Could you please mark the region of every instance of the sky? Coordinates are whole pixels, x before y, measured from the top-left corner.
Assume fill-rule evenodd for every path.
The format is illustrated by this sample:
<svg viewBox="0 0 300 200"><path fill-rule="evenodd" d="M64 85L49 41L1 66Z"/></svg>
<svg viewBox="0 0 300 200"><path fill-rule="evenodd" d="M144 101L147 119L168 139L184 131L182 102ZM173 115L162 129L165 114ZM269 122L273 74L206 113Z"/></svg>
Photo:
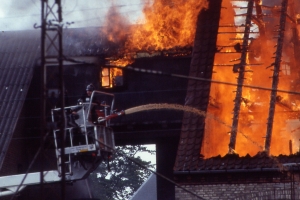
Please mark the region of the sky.
<svg viewBox="0 0 300 200"><path fill-rule="evenodd" d="M75 23L67 27L70 28L86 27L95 26L97 27L102 25L108 10L113 5L119 9L120 13L129 19L131 23L135 23L143 17L142 10L143 0L72 0L62 0L63 21L66 25L67 22L73 22ZM41 25L41 0L1 0L0 7L0 31L25 30L29 30L34 29L33 24ZM53 2L55 0L49 0L49 2Z"/></svg>
<svg viewBox="0 0 300 200"><path fill-rule="evenodd" d="M151 155L150 153L139 152L141 153L137 153L136 156L137 158L138 156L142 158L140 159L147 161L151 161L152 164L156 164L156 157L155 155ZM151 145L144 145L150 150L156 150L156 146L153 144L149 144Z"/></svg>

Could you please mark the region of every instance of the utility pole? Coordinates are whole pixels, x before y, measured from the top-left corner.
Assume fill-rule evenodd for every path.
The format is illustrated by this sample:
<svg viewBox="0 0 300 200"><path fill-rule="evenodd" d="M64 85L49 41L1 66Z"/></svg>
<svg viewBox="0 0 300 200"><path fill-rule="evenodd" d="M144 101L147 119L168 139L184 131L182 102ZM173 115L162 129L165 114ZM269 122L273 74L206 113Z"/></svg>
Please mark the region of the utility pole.
<svg viewBox="0 0 300 200"><path fill-rule="evenodd" d="M42 107L41 116L41 139L45 135L46 127L46 112L47 88L47 67L55 66L59 66L59 78L58 82L60 94L60 101L61 113L60 111L61 119L60 131L61 151L61 166L57 166L62 170L60 170L61 182L61 199L64 200L65 198L65 156L64 158L65 150L65 115L64 111L65 103L65 98L64 100L65 92L63 78L63 56L62 37L63 32L62 15L61 0L41 0L41 26L35 26L35 28L41 28L41 94ZM41 193L43 193L43 166L41 169ZM41 145L43 145L43 141L41 141Z"/></svg>

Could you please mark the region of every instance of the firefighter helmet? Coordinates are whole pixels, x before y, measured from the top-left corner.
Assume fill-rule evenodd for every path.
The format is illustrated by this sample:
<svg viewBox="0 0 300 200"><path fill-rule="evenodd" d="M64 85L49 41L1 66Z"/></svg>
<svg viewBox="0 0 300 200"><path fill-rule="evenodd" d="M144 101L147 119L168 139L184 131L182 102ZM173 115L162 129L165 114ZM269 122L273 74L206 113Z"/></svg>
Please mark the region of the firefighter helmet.
<svg viewBox="0 0 300 200"><path fill-rule="evenodd" d="M94 89L95 89L93 84L89 84L86 89L88 91L94 91Z"/></svg>

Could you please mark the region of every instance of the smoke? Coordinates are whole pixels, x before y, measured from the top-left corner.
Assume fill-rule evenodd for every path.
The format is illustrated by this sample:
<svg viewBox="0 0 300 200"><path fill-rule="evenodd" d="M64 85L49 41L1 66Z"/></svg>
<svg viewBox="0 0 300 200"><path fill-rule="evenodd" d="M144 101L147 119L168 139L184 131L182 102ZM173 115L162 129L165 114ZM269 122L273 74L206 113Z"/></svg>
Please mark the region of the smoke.
<svg viewBox="0 0 300 200"><path fill-rule="evenodd" d="M76 0L62 0L63 23L65 27L73 28L88 27L99 27L103 26L105 22L106 16L111 7L119 8L120 13L122 14L123 18L128 18L131 23L135 23L142 13L143 0L131 0L128 4L128 1L122 0L106 1L90 0L86 1ZM37 26L41 24L41 1L31 0L24 0L20 1L16 0L1 0L0 15L0 31L25 30L31 30L35 28L33 26L36 22ZM55 0L49 0L49 4L52 5ZM67 25L67 21L68 23L75 22L71 25ZM52 11L57 12L56 7Z"/></svg>
<svg viewBox="0 0 300 200"><path fill-rule="evenodd" d="M109 9L109 10L107 14L106 19L104 26L104 30L103 32L108 36L108 40L114 42L114 43L123 44L126 40L127 32L129 28L130 23L129 23L128 19L123 17L120 13L118 8L113 6Z"/></svg>
<svg viewBox="0 0 300 200"><path fill-rule="evenodd" d="M262 3L262 5L270 6L281 5L282 0L263 0Z"/></svg>
<svg viewBox="0 0 300 200"><path fill-rule="evenodd" d="M33 24L39 22L40 20L40 8L38 7L39 3L33 3L33 1L29 0L18 1L16 0L2 0L1 2L0 13L0 30L3 31L16 30L33 29Z"/></svg>

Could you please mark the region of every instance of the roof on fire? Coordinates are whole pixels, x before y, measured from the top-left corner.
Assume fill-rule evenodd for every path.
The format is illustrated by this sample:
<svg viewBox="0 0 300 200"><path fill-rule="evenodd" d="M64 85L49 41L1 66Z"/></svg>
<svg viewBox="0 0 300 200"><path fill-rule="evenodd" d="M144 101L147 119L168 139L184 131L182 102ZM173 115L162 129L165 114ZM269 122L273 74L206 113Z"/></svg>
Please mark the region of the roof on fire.
<svg viewBox="0 0 300 200"><path fill-rule="evenodd" d="M205 158L201 154L202 140L203 142L205 124L204 117L189 113L185 113L183 119L179 145L178 146L176 161L174 167L174 172L177 174L201 173L218 172L243 171L256 170L261 171L269 169L280 171L283 167L283 165L294 165L299 170L298 166L300 162L300 157L298 154L289 156L281 155L277 157L268 156L264 152L260 152L256 155L252 157L248 155L241 157L238 155L227 155L223 157L219 156L209 158ZM212 75L213 62L216 49L216 39L218 31L220 13L221 7L221 0L216 1L210 1L210 8L201 12L198 19L197 25L195 42L193 50L193 55L190 70L190 76L210 79ZM190 80L188 84L185 106L186 105L194 107L207 112L208 101L209 99L210 84L206 82L196 81Z"/></svg>
<svg viewBox="0 0 300 200"><path fill-rule="evenodd" d="M36 30L24 31L4 32L0 33L0 53L1 57L0 66L0 120L0 169L15 128L30 85L33 74L33 70L37 63L39 58L40 46L40 31ZM243 169L252 169L260 167L265 168L272 167L278 168L276 161L264 156L263 155L239 157L221 157L219 156L207 159L203 159L200 154L201 145L203 140L204 128L204 117L199 116L189 113L183 115L181 134L174 168L174 172L216 170ZM213 6L199 14L200 20L198 24L192 61L190 68L190 76L207 78L211 78L212 74L213 59L216 48L216 40L219 23L219 17L221 6L221 0L211 2ZM84 29L66 29L64 32L64 38L63 42L65 54L69 56L92 56L105 54L109 54L116 49L104 47L109 44L101 37L100 28L86 28ZM210 85L206 82L189 81L186 96L186 105L206 110L208 104ZM278 161L288 163L295 162L299 163L299 158L296 156L279 156ZM147 98L151 98L154 94L141 90L138 94L143 102L147 102ZM125 97L126 101L130 101L130 94L119 94L120 97ZM182 95L185 92L183 88L177 88ZM128 107L133 106L132 102L125 102ZM163 94L167 90L162 90L158 92ZM158 115L163 119L165 116ZM147 113L148 116L154 115ZM140 87L136 85L132 87ZM167 94L163 97L167 98Z"/></svg>
<svg viewBox="0 0 300 200"><path fill-rule="evenodd" d="M269 156L266 153L262 152L254 156L247 155L245 156L241 156L234 154L229 154L223 157L219 156L212 157L207 159L199 158L196 164L193 168L189 168L188 172L215 172L220 171L228 172L232 171L236 172L249 171L267 171L272 169L277 171L282 171L290 167L295 167L293 168L299 170L300 156L298 155L289 155L291 156L284 155L280 155L275 157ZM184 172L184 170L180 172Z"/></svg>

